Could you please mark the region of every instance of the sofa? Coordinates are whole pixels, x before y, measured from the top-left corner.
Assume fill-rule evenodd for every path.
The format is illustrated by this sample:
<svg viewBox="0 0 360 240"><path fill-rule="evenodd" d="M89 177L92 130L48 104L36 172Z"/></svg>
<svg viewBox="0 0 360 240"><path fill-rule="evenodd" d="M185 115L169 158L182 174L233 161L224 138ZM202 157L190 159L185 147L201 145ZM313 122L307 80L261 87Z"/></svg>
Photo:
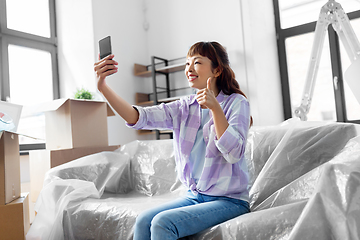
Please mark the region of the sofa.
<svg viewBox="0 0 360 240"><path fill-rule="evenodd" d="M246 149L247 161L250 177L249 183L251 212L183 239L259 239L360 239L360 126L356 124L328 122L305 122L295 119L290 119L276 126L252 127L249 132ZM47 172L42 190L35 206L37 214L27 235L27 239L132 239L134 223L138 214L145 210L176 198L184 194L186 190L178 180L175 166L172 140L155 140L153 141L136 141L126 144L114 152L104 152L84 157L51 169Z"/></svg>

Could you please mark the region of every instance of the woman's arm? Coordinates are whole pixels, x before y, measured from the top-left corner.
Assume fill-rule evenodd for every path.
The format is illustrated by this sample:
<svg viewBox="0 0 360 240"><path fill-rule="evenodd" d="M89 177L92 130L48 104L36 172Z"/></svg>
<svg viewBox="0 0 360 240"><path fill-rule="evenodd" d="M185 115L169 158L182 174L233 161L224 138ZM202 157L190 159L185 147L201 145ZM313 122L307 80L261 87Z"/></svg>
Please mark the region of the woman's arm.
<svg viewBox="0 0 360 240"><path fill-rule="evenodd" d="M228 121L229 125L225 132L223 133L222 137L215 140L215 144L226 160L230 163L235 163L242 159L245 152L250 120L250 112L249 105L246 99L239 94L235 94L231 100L231 104L227 103L225 108L227 109L225 114Z"/></svg>
<svg viewBox="0 0 360 240"><path fill-rule="evenodd" d="M130 124L134 124L138 121L139 115L138 111L134 109L131 105L113 91L106 83L105 78L110 75L116 73L118 68L114 66L119 64L113 60L114 55L110 55L94 64L94 71L95 71L98 83L97 86L99 90L104 96L108 101L109 103L114 109L126 122Z"/></svg>
<svg viewBox="0 0 360 240"><path fill-rule="evenodd" d="M218 106L211 109L212 112L215 129L217 139L220 139L228 127L229 125L228 121L225 116L224 112L219 103Z"/></svg>
<svg viewBox="0 0 360 240"><path fill-rule="evenodd" d="M199 104L208 108L212 111L216 137L215 144L226 160L230 163L235 163L241 159L245 151L247 135L248 133L250 117L248 102L239 100L233 102L229 110L226 115L215 97L214 91L211 90L210 80L209 79L207 88L199 90L196 98Z"/></svg>

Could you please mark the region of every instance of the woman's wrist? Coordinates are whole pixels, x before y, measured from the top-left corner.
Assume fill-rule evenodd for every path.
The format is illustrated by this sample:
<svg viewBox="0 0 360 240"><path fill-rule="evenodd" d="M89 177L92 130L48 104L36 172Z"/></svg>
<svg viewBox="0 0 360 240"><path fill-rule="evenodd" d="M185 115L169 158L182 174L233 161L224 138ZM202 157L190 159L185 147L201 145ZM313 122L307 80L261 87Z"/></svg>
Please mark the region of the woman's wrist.
<svg viewBox="0 0 360 240"><path fill-rule="evenodd" d="M212 109L211 109L213 116L214 123L216 135L217 139L220 139L223 134L226 130L228 128L229 124L224 113L222 108L221 108L220 104L218 104Z"/></svg>
<svg viewBox="0 0 360 240"><path fill-rule="evenodd" d="M209 110L211 110L213 115L216 114L223 113L223 110L218 102L213 106L214 107Z"/></svg>
<svg viewBox="0 0 360 240"><path fill-rule="evenodd" d="M107 85L105 79L102 80L99 80L98 83L97 87L100 92L103 93L105 87L106 89Z"/></svg>

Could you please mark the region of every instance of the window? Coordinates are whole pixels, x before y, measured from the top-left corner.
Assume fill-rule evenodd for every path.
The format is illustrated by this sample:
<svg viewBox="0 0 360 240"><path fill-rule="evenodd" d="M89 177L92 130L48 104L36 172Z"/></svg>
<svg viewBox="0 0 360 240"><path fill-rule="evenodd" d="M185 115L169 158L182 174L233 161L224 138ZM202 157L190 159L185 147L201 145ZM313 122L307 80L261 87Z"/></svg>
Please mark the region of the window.
<svg viewBox="0 0 360 240"><path fill-rule="evenodd" d="M310 0L296 0L292 1L280 0L273 0L274 4L277 36L282 88L284 107L284 114L286 119L295 116L294 111L301 103L313 42L316 23L320 13L321 7L328 1ZM307 115L308 120L321 121L360 122L360 106L347 84L343 79L343 72L350 66L350 61L336 33L330 24L326 38L325 39L321 57L319 69L316 80L313 97L309 113ZM360 40L360 2L356 0L345 0L340 2L344 10L348 15L353 29Z"/></svg>
<svg viewBox="0 0 360 240"><path fill-rule="evenodd" d="M18 132L37 138L42 140L36 140L21 136L19 137L20 145L29 144L35 144L36 147L40 143L44 144L45 134L45 123L44 114L34 111L36 105L59 98L59 88L57 58L57 48L55 28L55 0L1 0L0 5L0 95L2 101L8 101L23 106L22 114L18 128Z"/></svg>

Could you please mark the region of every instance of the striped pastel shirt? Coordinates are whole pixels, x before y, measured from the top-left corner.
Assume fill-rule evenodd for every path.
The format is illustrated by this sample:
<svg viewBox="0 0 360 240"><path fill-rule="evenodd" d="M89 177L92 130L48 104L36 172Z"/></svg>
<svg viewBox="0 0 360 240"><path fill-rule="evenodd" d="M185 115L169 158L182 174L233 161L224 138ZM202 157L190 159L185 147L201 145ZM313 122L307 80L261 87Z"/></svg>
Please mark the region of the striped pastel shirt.
<svg viewBox="0 0 360 240"><path fill-rule="evenodd" d="M174 150L177 173L181 182L195 194L200 193L213 196L222 196L249 201L249 195L247 187L249 179L247 167L244 154L250 121L250 113L249 104L246 98L239 94L225 95L222 91L217 95L217 99L224 112L229 124L229 126L221 137L217 139L211 111L209 111L210 119L204 124L203 131L203 136L206 144L205 161L200 177L196 182L192 175L193 170L190 156L201 121L200 106L195 99L195 95L191 95L170 103L147 107L133 106L139 111L139 119L137 123L133 125L127 124L127 126L137 129L148 129L169 130L173 130Z"/></svg>

